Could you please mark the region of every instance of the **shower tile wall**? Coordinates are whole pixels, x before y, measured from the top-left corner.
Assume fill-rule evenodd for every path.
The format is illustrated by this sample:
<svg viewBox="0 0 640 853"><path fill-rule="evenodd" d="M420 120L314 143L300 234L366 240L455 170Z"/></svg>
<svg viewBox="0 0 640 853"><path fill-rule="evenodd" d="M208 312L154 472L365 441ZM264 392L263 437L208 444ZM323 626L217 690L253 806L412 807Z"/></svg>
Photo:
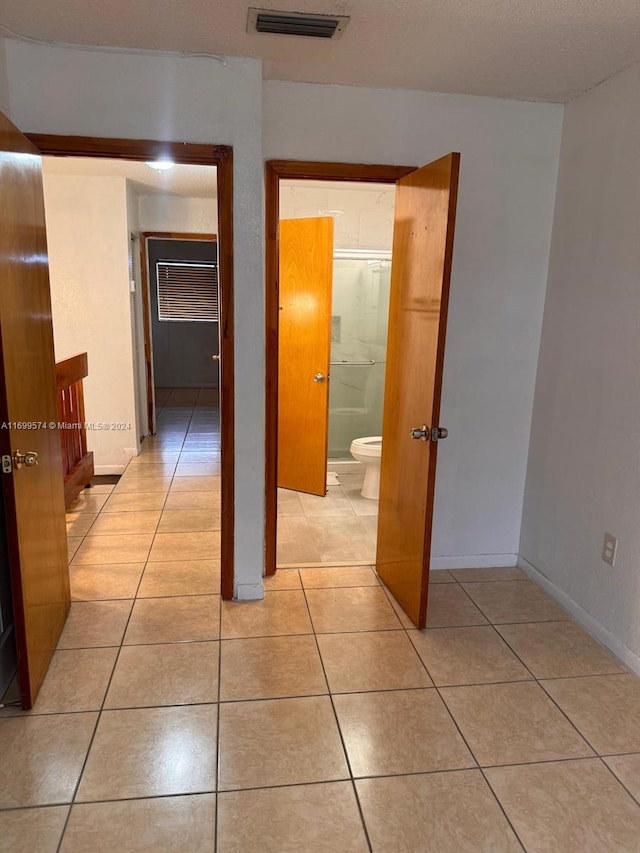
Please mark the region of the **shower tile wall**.
<svg viewBox="0 0 640 853"><path fill-rule="evenodd" d="M329 458L350 457L349 447L353 438L381 434L390 270L389 261L374 265L363 259L339 259L334 262L332 361L375 361L376 365L332 365L331 372L329 426ZM282 181L281 186L281 218L334 217L334 249L371 249L373 258L379 250L390 251L392 243L395 188L385 185L299 181Z"/></svg>

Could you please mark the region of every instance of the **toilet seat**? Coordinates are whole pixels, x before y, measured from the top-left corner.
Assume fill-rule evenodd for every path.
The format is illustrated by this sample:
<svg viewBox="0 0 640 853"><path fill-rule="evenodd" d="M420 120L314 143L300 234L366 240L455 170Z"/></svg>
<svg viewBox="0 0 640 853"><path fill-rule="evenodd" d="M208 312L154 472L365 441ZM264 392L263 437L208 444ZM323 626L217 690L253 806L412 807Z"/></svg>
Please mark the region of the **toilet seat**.
<svg viewBox="0 0 640 853"><path fill-rule="evenodd" d="M351 446L360 454L364 456L375 457L381 457L382 436L371 436L354 439Z"/></svg>

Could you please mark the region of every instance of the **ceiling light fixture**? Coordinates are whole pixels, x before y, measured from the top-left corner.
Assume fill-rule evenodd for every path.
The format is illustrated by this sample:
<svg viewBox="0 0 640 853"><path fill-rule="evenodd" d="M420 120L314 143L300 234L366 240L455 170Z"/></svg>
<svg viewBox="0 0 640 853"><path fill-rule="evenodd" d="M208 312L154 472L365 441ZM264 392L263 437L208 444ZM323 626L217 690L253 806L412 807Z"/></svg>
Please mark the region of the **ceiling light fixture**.
<svg viewBox="0 0 640 853"><path fill-rule="evenodd" d="M160 159L155 161L146 161L146 165L150 168L156 171L161 172L168 171L176 165L173 161L165 159Z"/></svg>

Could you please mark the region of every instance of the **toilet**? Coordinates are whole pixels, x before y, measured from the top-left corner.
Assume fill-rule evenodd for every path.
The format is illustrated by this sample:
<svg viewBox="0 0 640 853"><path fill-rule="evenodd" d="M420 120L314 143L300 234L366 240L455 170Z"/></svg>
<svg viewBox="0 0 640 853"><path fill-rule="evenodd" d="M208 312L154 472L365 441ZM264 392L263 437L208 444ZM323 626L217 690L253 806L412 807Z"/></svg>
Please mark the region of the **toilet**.
<svg viewBox="0 0 640 853"><path fill-rule="evenodd" d="M382 446L382 436L372 436L354 439L351 444L350 451L354 459L366 466L364 482L361 491L362 497L374 500L379 500L380 467Z"/></svg>

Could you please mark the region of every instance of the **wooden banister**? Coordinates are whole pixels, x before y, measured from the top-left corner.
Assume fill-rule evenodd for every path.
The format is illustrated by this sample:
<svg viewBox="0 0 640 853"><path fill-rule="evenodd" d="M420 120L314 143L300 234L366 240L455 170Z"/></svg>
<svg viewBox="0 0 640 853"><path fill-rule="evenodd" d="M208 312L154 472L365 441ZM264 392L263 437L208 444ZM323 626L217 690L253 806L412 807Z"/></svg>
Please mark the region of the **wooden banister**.
<svg viewBox="0 0 640 853"><path fill-rule="evenodd" d="M88 374L88 360L87 353L81 353L56 364L56 376L58 407L59 429L61 443L66 509L70 508L83 488L90 482L94 474L94 466L93 453L87 450L84 403L83 380Z"/></svg>

